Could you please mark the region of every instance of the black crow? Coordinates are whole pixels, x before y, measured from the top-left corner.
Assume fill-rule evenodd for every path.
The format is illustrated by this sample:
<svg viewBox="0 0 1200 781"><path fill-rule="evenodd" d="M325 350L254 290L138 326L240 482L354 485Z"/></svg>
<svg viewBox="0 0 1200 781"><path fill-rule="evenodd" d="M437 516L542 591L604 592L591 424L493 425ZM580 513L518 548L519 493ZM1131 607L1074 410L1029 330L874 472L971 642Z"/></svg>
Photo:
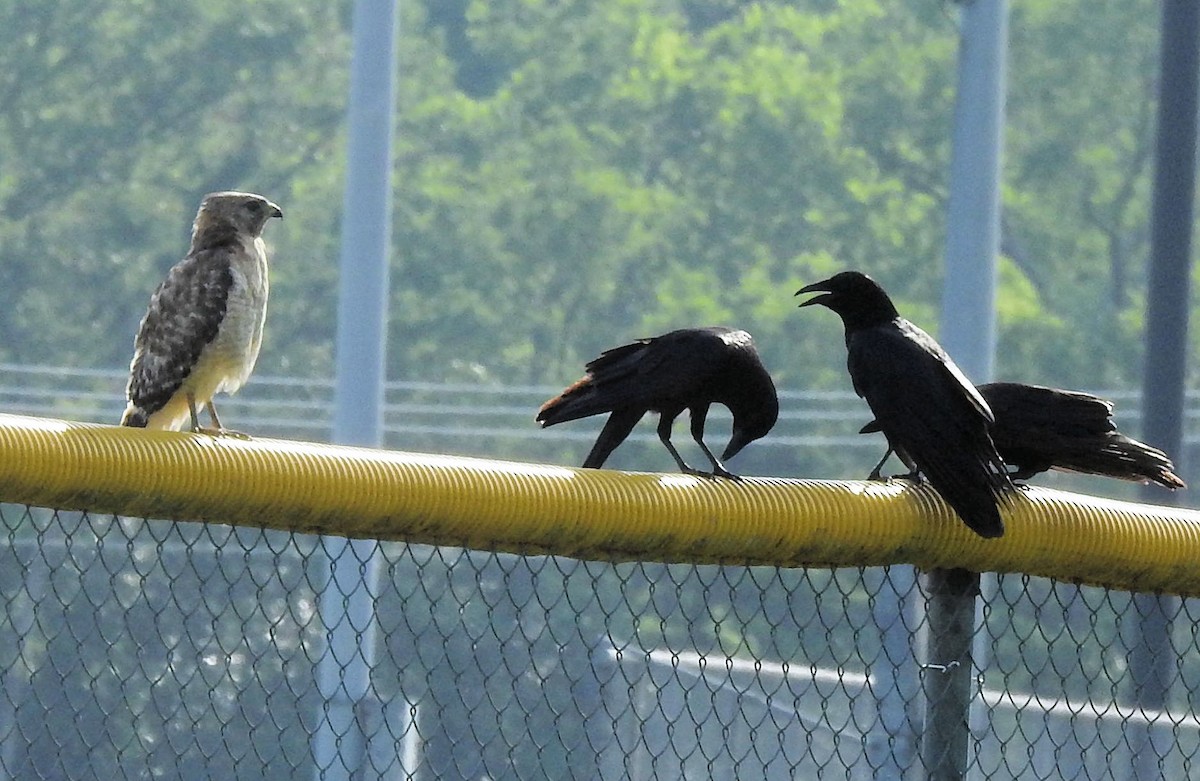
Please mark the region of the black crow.
<svg viewBox="0 0 1200 781"><path fill-rule="evenodd" d="M1087 393L1016 383L1003 382L980 385L979 390L992 408L995 419L991 434L1004 460L1016 470L1011 476L1015 479L1027 479L1050 468L1106 476L1143 483L1154 482L1170 489L1186 488L1186 484L1173 472L1174 465L1162 451L1121 434L1112 419L1113 402Z"/></svg>
<svg viewBox="0 0 1200 781"><path fill-rule="evenodd" d="M1013 480L1025 480L1050 469L1105 476L1142 483L1153 482L1171 490L1186 488L1185 482L1173 472L1175 464L1160 450L1121 434L1112 419L1113 402L1087 393L1019 383L1002 382L979 385L978 389L991 408L995 418L990 432L1003 461L1015 469L1010 473ZM880 431L878 424L874 421L861 428L861 433Z"/></svg>
<svg viewBox="0 0 1200 781"><path fill-rule="evenodd" d="M1005 529L997 506L1014 486L987 430L993 419L989 406L934 339L899 314L885 291L871 277L849 270L798 290L797 294L822 293L799 306L824 305L839 315L843 321L848 352L848 369L856 393L867 401L891 447L912 471L921 473L973 531L984 537L1000 537ZM870 474L877 480L882 462Z"/></svg>
<svg viewBox="0 0 1200 781"><path fill-rule="evenodd" d="M544 427L602 413L612 413L582 466L599 469L612 451L625 440L645 412L660 412L657 434L684 473L735 478L703 442L706 415L712 402L726 405L733 415L732 436L720 459L729 459L750 442L767 434L777 420L779 408L775 386L761 361L749 332L721 327L682 329L604 351L600 356L586 364L586 375L541 407L535 419ZM711 475L688 466L670 441L673 420L685 409L689 409L692 435L712 464Z"/></svg>

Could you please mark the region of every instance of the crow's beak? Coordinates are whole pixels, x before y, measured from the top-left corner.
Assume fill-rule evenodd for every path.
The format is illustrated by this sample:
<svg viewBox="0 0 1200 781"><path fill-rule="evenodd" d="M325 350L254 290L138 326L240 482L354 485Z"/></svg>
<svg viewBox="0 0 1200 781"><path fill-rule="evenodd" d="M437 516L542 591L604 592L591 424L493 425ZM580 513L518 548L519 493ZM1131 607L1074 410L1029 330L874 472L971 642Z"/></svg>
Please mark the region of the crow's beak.
<svg viewBox="0 0 1200 781"><path fill-rule="evenodd" d="M819 292L824 293L799 304L799 307L803 307L818 304L823 304L833 297L833 293L829 291L828 285L828 281L823 281L808 285L797 291L794 295L798 296L804 294Z"/></svg>
<svg viewBox="0 0 1200 781"><path fill-rule="evenodd" d="M735 429L727 446L721 456L722 461L730 459L746 446L753 439L743 430L739 430Z"/></svg>

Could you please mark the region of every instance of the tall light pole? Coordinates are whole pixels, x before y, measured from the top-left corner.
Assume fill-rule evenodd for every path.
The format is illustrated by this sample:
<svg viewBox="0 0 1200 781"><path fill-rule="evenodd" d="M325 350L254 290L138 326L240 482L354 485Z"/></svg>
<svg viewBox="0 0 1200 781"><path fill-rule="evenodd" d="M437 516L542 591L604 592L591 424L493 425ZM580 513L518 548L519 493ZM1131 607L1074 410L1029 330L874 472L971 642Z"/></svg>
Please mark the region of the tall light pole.
<svg viewBox="0 0 1200 781"><path fill-rule="evenodd" d="M397 0L355 0L352 27L353 47L348 118L348 153L341 228L341 249L336 347L333 438L336 443L373 447L382 445L389 265L391 240L391 183L396 71ZM325 537L322 544L330 567L320 598L319 615L328 643L317 667L317 687L323 703L313 744L316 778L328 781L358 777L368 757L367 737L380 731L373 728L384 716L373 696L370 677L376 655L375 600L380 567L377 541Z"/></svg>

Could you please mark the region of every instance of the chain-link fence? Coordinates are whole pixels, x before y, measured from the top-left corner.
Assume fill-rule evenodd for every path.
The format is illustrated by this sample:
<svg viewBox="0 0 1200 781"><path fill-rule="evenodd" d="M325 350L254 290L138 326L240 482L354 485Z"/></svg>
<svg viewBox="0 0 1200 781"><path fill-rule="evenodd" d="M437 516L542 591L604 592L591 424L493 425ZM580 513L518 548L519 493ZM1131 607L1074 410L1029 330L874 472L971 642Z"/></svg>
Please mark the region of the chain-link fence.
<svg viewBox="0 0 1200 781"><path fill-rule="evenodd" d="M22 779L258 779L301 778L467 779L713 779L922 778L923 683L969 660L923 658L926 596L913 568L817 569L597 562L327 538L225 526L136 519L3 505L0 541L0 777ZM1200 774L1200 655L1195 654L1196 601L1144 596L1017 575L984 576L969 725L970 779L1182 779Z"/></svg>

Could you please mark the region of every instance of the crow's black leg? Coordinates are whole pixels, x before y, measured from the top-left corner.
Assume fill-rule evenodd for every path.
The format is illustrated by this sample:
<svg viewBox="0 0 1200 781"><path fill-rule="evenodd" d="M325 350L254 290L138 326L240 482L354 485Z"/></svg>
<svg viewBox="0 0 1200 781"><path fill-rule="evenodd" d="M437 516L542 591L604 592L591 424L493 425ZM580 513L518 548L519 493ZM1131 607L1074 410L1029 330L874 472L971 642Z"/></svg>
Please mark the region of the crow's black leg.
<svg viewBox="0 0 1200 781"><path fill-rule="evenodd" d="M713 470L710 476L721 477L734 480L741 480L738 476L729 471L717 457L712 453L703 440L708 406L698 408L690 408L690 415L691 423L690 428L692 437L702 450L711 463Z"/></svg>
<svg viewBox="0 0 1200 781"><path fill-rule="evenodd" d="M881 475L881 469L894 451L890 446L881 459L868 475L867 480L874 481L880 481L884 480Z"/></svg>
<svg viewBox="0 0 1200 781"><path fill-rule="evenodd" d="M660 415L660 420L656 430L660 440L670 453L681 471L687 474L707 476L707 474L688 465L671 442L671 431L674 419L680 413L676 412L673 414L665 412Z"/></svg>
<svg viewBox="0 0 1200 781"><path fill-rule="evenodd" d="M893 476L894 478L908 480L921 483L922 479L919 468L917 466L903 449L896 448L894 451L898 457L910 471L907 473Z"/></svg>

